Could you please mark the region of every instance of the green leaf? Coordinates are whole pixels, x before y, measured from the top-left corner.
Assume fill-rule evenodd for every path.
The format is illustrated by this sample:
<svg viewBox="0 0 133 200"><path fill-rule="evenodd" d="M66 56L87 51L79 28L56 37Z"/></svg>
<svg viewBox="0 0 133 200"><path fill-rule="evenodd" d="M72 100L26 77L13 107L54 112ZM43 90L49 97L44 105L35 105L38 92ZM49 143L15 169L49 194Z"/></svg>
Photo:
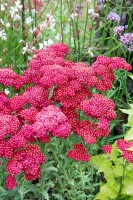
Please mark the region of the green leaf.
<svg viewBox="0 0 133 200"><path fill-rule="evenodd" d="M100 188L100 191L96 197L95 200L109 200L109 198L114 199L117 197L118 193L112 188L107 184L106 184Z"/></svg>
<svg viewBox="0 0 133 200"><path fill-rule="evenodd" d="M98 168L98 173L101 172L108 173L106 174L110 173L111 167L112 165L111 160L108 160L108 156L110 156L110 154L101 154L103 155L93 156L92 156L91 160L93 164L97 166Z"/></svg>
<svg viewBox="0 0 133 200"><path fill-rule="evenodd" d="M116 162L114 167L113 165L113 172L116 178L117 177L124 175L123 174L123 168L121 164L118 164Z"/></svg>
<svg viewBox="0 0 133 200"><path fill-rule="evenodd" d="M114 95L115 95L115 93L120 89L118 88L117 88L113 90L109 90L107 94L107 97L110 98Z"/></svg>
<svg viewBox="0 0 133 200"><path fill-rule="evenodd" d="M118 147L117 149L116 144L115 142L112 146L112 150L110 155L111 159L111 160L116 161L117 160L118 162L118 158L117 157L119 154Z"/></svg>
<svg viewBox="0 0 133 200"><path fill-rule="evenodd" d="M0 195L6 192L6 191L1 185L0 188Z"/></svg>
<svg viewBox="0 0 133 200"><path fill-rule="evenodd" d="M127 200L133 200L133 197L131 197Z"/></svg>
<svg viewBox="0 0 133 200"><path fill-rule="evenodd" d="M124 138L126 139L124 140L133 140L133 128L130 129L130 130L126 132L126 134Z"/></svg>
<svg viewBox="0 0 133 200"><path fill-rule="evenodd" d="M127 170L132 171L133 174L133 164L132 163L128 163L127 167L126 168ZM131 173L130 172L130 174L131 174Z"/></svg>
<svg viewBox="0 0 133 200"><path fill-rule="evenodd" d="M128 118L128 123L125 125L132 127L133 127L133 115L129 115Z"/></svg>
<svg viewBox="0 0 133 200"><path fill-rule="evenodd" d="M133 104L129 104L129 105L131 108L132 110L133 108Z"/></svg>
<svg viewBox="0 0 133 200"><path fill-rule="evenodd" d="M53 194L51 195L55 197L55 199L59 200L63 200L65 199L61 196L63 195L57 194Z"/></svg>
<svg viewBox="0 0 133 200"><path fill-rule="evenodd" d="M124 182L124 186L122 192L123 194L132 195L133 193L133 181L129 179L127 181L127 178Z"/></svg>
<svg viewBox="0 0 133 200"><path fill-rule="evenodd" d="M47 194L47 190L46 192L45 190L41 192L42 194L45 199L46 200L50 200L49 197L48 192Z"/></svg>
<svg viewBox="0 0 133 200"><path fill-rule="evenodd" d="M49 171L56 171L57 173L58 169L56 167L50 166L52 167L47 167L46 170Z"/></svg>
<svg viewBox="0 0 133 200"><path fill-rule="evenodd" d="M24 194L24 190L23 186L18 189L18 193L20 194L20 199L23 200L24 196L25 192Z"/></svg>
<svg viewBox="0 0 133 200"><path fill-rule="evenodd" d="M133 115L133 109L120 109L122 112L130 115Z"/></svg>
<svg viewBox="0 0 133 200"><path fill-rule="evenodd" d="M128 75L129 76L133 81L133 75Z"/></svg>

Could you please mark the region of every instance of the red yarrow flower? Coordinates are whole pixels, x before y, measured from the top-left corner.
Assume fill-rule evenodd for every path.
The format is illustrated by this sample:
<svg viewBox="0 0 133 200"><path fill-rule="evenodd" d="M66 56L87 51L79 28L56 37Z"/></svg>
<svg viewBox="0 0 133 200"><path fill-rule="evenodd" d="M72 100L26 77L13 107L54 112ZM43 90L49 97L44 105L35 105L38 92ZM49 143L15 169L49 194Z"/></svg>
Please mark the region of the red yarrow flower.
<svg viewBox="0 0 133 200"><path fill-rule="evenodd" d="M106 145L102 146L102 148L105 154L110 154L112 150L112 146L110 145Z"/></svg>
<svg viewBox="0 0 133 200"><path fill-rule="evenodd" d="M77 161L81 161L88 162L90 160L90 156L87 152L87 151L84 146L83 144L76 144L73 146L73 150L70 150L67 155L68 158L71 158L76 160Z"/></svg>
<svg viewBox="0 0 133 200"><path fill-rule="evenodd" d="M13 190L14 188L15 186L16 188L17 184L16 180L13 176L9 174L6 178L6 186L8 190Z"/></svg>

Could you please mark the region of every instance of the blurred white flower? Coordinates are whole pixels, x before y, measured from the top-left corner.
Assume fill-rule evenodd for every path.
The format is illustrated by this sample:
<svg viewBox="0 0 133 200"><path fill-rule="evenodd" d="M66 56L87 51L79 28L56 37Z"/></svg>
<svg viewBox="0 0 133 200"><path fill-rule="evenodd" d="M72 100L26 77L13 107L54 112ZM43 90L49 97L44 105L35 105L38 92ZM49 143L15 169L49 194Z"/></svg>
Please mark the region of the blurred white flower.
<svg viewBox="0 0 133 200"><path fill-rule="evenodd" d="M34 14L38 12L34 9L31 9L31 13L33 17L34 16L36 15Z"/></svg>
<svg viewBox="0 0 133 200"><path fill-rule="evenodd" d="M92 15L94 13L94 9L89 9L88 12L89 15Z"/></svg>
<svg viewBox="0 0 133 200"><path fill-rule="evenodd" d="M6 95L10 94L10 92L8 88L7 87L4 91Z"/></svg>
<svg viewBox="0 0 133 200"><path fill-rule="evenodd" d="M11 6L11 10L9 11L11 15L11 18L13 18L16 13L17 11L18 13L18 9L15 7Z"/></svg>
<svg viewBox="0 0 133 200"><path fill-rule="evenodd" d="M47 14L46 19L46 23L49 24L50 29L54 32L55 32L55 29L54 29L56 22L55 17L54 19L53 15Z"/></svg>
<svg viewBox="0 0 133 200"><path fill-rule="evenodd" d="M30 49L35 50L36 50L36 46L35 48L34 46Z"/></svg>
<svg viewBox="0 0 133 200"><path fill-rule="evenodd" d="M43 49L44 47L43 43L39 43L39 49Z"/></svg>
<svg viewBox="0 0 133 200"><path fill-rule="evenodd" d="M45 41L43 41L44 46L48 46L53 44L54 43L53 40L49 39Z"/></svg>
<svg viewBox="0 0 133 200"><path fill-rule="evenodd" d="M25 40L20 40L19 43L23 43L24 41Z"/></svg>
<svg viewBox="0 0 133 200"><path fill-rule="evenodd" d="M21 9L22 7L21 2L19 0L15 2L15 6L17 9Z"/></svg>
<svg viewBox="0 0 133 200"><path fill-rule="evenodd" d="M27 42L26 45L26 46L22 48L22 52L23 56L27 51L29 51Z"/></svg>
<svg viewBox="0 0 133 200"><path fill-rule="evenodd" d="M74 20L78 15L76 12L71 14L71 18Z"/></svg>
<svg viewBox="0 0 133 200"><path fill-rule="evenodd" d="M1 19L0 18L0 22L3 26L4 25L4 21Z"/></svg>
<svg viewBox="0 0 133 200"><path fill-rule="evenodd" d="M40 31L43 31L46 27L47 29L48 24L45 20L44 22L43 22L39 25Z"/></svg>
<svg viewBox="0 0 133 200"><path fill-rule="evenodd" d="M26 18L25 22L26 24L30 24L33 20L31 17L31 16L27 18Z"/></svg>
<svg viewBox="0 0 133 200"><path fill-rule="evenodd" d="M13 21L18 21L22 18L17 14L15 16L14 14Z"/></svg>
<svg viewBox="0 0 133 200"><path fill-rule="evenodd" d="M49 39L47 40L46 40L39 44L39 49L42 49L50 45L54 44L53 40Z"/></svg>
<svg viewBox="0 0 133 200"><path fill-rule="evenodd" d="M8 28L10 27L10 23L8 21L6 24L7 29Z"/></svg>
<svg viewBox="0 0 133 200"><path fill-rule="evenodd" d="M92 53L93 48L89 47L88 49L88 53L92 58L94 56L93 51Z"/></svg>
<svg viewBox="0 0 133 200"><path fill-rule="evenodd" d="M29 32L31 34L33 34L34 30L30 27Z"/></svg>
<svg viewBox="0 0 133 200"><path fill-rule="evenodd" d="M0 38L3 40L7 40L6 34L4 30L5 29L1 30L0 31Z"/></svg>
<svg viewBox="0 0 133 200"><path fill-rule="evenodd" d="M5 11L5 8L3 4L0 5L1 6L0 10L3 11Z"/></svg>
<svg viewBox="0 0 133 200"><path fill-rule="evenodd" d="M62 38L61 34L58 33L55 37L56 40L60 41Z"/></svg>
<svg viewBox="0 0 133 200"><path fill-rule="evenodd" d="M11 10L9 11L11 15L11 17L13 20L14 21L19 21L21 17L18 15L18 11L22 9L22 5L21 5L19 0L15 2L15 6L11 6Z"/></svg>

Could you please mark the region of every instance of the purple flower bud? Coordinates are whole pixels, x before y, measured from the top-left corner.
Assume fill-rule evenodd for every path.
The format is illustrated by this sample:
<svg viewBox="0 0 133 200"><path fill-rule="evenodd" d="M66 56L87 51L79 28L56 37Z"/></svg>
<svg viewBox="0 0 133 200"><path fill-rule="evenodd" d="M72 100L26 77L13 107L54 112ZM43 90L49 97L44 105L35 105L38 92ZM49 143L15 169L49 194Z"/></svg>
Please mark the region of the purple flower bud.
<svg viewBox="0 0 133 200"><path fill-rule="evenodd" d="M107 19L110 20L118 22L120 21L120 19L119 15L112 11L108 14L108 15Z"/></svg>
<svg viewBox="0 0 133 200"><path fill-rule="evenodd" d="M120 36L120 37L119 41L126 47L127 47L129 51L133 51L133 33L125 33L124 35Z"/></svg>
<svg viewBox="0 0 133 200"><path fill-rule="evenodd" d="M107 159L110 160L112 158L109 156L107 156Z"/></svg>
<svg viewBox="0 0 133 200"><path fill-rule="evenodd" d="M98 0L96 1L100 4L105 3L105 0Z"/></svg>
<svg viewBox="0 0 133 200"><path fill-rule="evenodd" d="M123 26L116 26L114 29L114 33L115 35L119 35L124 31L125 27Z"/></svg>

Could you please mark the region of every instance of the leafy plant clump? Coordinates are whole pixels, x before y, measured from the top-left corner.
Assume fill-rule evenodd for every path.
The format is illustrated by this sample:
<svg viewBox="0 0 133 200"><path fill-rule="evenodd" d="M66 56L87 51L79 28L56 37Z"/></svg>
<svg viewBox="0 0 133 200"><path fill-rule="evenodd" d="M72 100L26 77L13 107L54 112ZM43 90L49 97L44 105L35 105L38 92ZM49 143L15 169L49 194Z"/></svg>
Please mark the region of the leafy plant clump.
<svg viewBox="0 0 133 200"><path fill-rule="evenodd" d="M133 183L133 135L133 104L130 104L130 109L121 109L124 113L128 114L128 123L125 125L130 127L130 128L126 133L124 139L120 139L115 142L112 146L110 145L106 145L103 147L105 154L102 154L97 156L93 156L92 160L94 164L98 167L98 173L104 172L104 176L106 180L106 183L101 182L100 192L97 194L95 199L102 200L115 199L119 200L123 200L127 199L128 200L132 200L133 198L133 193L132 189Z"/></svg>
<svg viewBox="0 0 133 200"><path fill-rule="evenodd" d="M110 58L103 56L99 56L95 62L90 66L80 62L75 63L71 60L65 61L65 56L69 51L68 46L64 44L56 44L41 50L37 50L29 64L29 68L22 72L22 75L18 75L10 68L0 69L0 83L3 90L0 94L0 149L1 147L0 155L2 159L2 165L5 164L6 176L6 186L9 191L13 189L20 183L17 183L16 178L21 174L26 180L31 181L36 180L40 177L41 167L45 162L45 156L43 153L47 143L49 143L55 137L65 139L73 135L82 138L81 142L76 143L67 153L67 157L79 161L87 162L91 160L91 150L87 152L87 146L96 144L98 139L102 137L107 137L109 134L110 121L116 119L115 106L113 101L102 94L112 88L112 84L115 79L114 71L120 68L127 71L131 70L131 66L123 59L118 57ZM7 91L10 93L7 95Z"/></svg>

